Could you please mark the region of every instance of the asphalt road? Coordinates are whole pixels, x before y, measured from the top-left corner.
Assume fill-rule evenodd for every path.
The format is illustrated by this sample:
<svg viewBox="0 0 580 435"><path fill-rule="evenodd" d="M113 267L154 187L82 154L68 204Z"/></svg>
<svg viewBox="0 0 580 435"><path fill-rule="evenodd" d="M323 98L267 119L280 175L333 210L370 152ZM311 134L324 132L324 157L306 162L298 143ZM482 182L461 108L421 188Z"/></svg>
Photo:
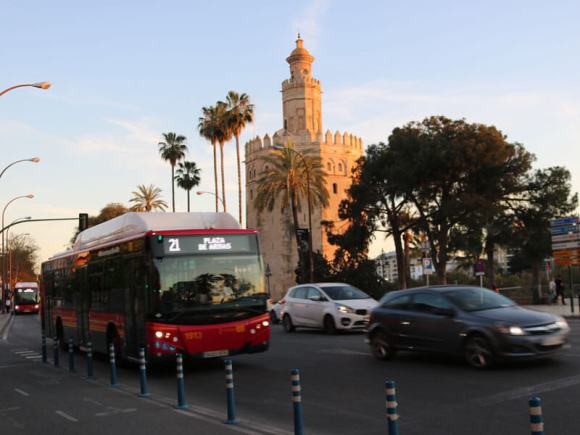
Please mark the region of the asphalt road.
<svg viewBox="0 0 580 435"><path fill-rule="evenodd" d="M6 427L20 428L21 433L36 433L30 429L43 427L43 433L79 433L99 433L105 423L109 433L157 433L175 429L180 433L236 433L277 434L292 433L292 407L289 375L292 368L301 369L305 430L307 434L386 434L384 380L396 380L401 435L428 434L529 434L528 398L534 395L542 397L546 432L561 435L578 434L580 423L577 399L580 395L580 320L571 320L571 347L552 360L505 365L486 371L476 371L455 358L402 353L392 362L377 361L370 356L362 334L328 335L308 330L286 335L278 325L273 327L271 348L267 353L234 357L237 411L241 425L232 427L224 425L225 399L223 361L215 360L187 364L185 372L186 396L190 407L186 412L176 411L176 384L174 366L157 367L149 369L149 387L154 396L150 400L138 399L138 371L132 366L119 370L120 389L108 388L109 374L105 357L95 361L97 382L83 380L85 357L76 354L77 374L68 374L66 354L62 353L60 370L42 363L39 357L39 322L36 316L19 316L11 327L7 340L0 343L0 422L0 435Z"/></svg>

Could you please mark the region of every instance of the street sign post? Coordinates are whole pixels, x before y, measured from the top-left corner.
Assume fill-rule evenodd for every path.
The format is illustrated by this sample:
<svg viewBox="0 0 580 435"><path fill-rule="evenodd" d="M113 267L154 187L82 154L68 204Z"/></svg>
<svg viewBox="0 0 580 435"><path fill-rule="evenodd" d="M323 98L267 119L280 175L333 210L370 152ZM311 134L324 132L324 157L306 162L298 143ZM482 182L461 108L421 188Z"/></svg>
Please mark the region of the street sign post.
<svg viewBox="0 0 580 435"><path fill-rule="evenodd" d="M474 268L475 276L479 276L480 280L480 287L483 287L483 277L485 274L485 264L484 260L480 259L479 259L474 263Z"/></svg>
<svg viewBox="0 0 580 435"><path fill-rule="evenodd" d="M433 263L431 258L424 258L422 259L423 273L426 278L426 285L429 286L429 276L434 273L434 268Z"/></svg>

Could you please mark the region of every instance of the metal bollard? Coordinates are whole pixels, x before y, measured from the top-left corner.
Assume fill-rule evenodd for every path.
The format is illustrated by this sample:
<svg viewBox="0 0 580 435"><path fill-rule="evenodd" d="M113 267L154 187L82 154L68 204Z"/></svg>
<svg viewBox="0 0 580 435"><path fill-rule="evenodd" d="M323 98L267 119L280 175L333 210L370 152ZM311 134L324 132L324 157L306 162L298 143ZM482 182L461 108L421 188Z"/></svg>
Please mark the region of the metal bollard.
<svg viewBox="0 0 580 435"><path fill-rule="evenodd" d="M226 386L227 408L227 419L224 424L237 424L238 422L235 417L235 406L234 383L232 361L228 359L229 360L225 360L225 382Z"/></svg>
<svg viewBox="0 0 580 435"><path fill-rule="evenodd" d="M396 390L394 381L385 381L386 393L386 406L387 410L388 430L389 435L399 435L398 424L398 404L396 400Z"/></svg>
<svg viewBox="0 0 580 435"><path fill-rule="evenodd" d="M55 367L59 367L59 355L60 357L59 348L59 340L57 336L54 337L53 348L53 359L54 365Z"/></svg>
<svg viewBox="0 0 580 435"><path fill-rule="evenodd" d="M43 332L42 337L42 344L41 348L42 354L42 359L43 363L47 363L47 350L46 337Z"/></svg>
<svg viewBox="0 0 580 435"><path fill-rule="evenodd" d="M142 346L139 350L140 368L140 392L139 397L146 397L150 396L150 392L149 394L147 386L146 365L145 350Z"/></svg>
<svg viewBox="0 0 580 435"><path fill-rule="evenodd" d="M111 343L109 347L110 359L110 386L112 387L116 387L118 386L117 377L117 373L115 357L115 348L113 343Z"/></svg>
<svg viewBox="0 0 580 435"><path fill-rule="evenodd" d="M75 372L74 361L74 350L73 339L69 337L68 346L69 366L69 372Z"/></svg>
<svg viewBox="0 0 580 435"><path fill-rule="evenodd" d="M530 422L532 435L544 435L544 427L542 411L541 404L541 399L538 397L532 397L529 401Z"/></svg>
<svg viewBox="0 0 580 435"><path fill-rule="evenodd" d="M304 435L303 412L302 410L301 395L300 374L298 369L293 369L291 372L291 384L292 396L294 415L294 435Z"/></svg>
<svg viewBox="0 0 580 435"><path fill-rule="evenodd" d="M87 342L87 350L86 354L87 360L87 379L92 380L94 379L93 362L92 342Z"/></svg>
<svg viewBox="0 0 580 435"><path fill-rule="evenodd" d="M176 356L177 370L177 389L178 401L177 408L182 409L189 408L185 400L184 376L183 371L183 358L181 354L177 352Z"/></svg>

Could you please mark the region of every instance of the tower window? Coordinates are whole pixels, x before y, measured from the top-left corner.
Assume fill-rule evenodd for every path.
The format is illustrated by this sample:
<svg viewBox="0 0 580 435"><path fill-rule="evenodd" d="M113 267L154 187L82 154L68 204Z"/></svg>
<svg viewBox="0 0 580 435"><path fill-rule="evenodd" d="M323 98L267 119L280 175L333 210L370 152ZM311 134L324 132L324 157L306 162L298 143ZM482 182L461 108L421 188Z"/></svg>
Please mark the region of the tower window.
<svg viewBox="0 0 580 435"><path fill-rule="evenodd" d="M332 168L331 163L327 163L327 168L328 172L331 172Z"/></svg>
<svg viewBox="0 0 580 435"><path fill-rule="evenodd" d="M286 119L284 119L284 129L287 130L288 128L288 124Z"/></svg>
<svg viewBox="0 0 580 435"><path fill-rule="evenodd" d="M333 193L336 194L337 194L338 190L337 188L337 184L335 183L334 182L332 186L333 190Z"/></svg>
<svg viewBox="0 0 580 435"><path fill-rule="evenodd" d="M342 164L340 163L338 163L338 169L339 173L342 173L343 169L342 168Z"/></svg>

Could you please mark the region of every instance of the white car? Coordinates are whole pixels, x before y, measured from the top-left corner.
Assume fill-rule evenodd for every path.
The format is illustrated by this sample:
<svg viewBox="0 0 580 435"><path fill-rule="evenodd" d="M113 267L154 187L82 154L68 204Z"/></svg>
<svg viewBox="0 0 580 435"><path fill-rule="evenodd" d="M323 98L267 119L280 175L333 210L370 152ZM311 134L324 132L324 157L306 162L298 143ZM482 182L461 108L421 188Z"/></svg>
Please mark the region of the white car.
<svg viewBox="0 0 580 435"><path fill-rule="evenodd" d="M279 301L271 306L269 310L270 320L272 324L276 324L280 323L281 317L282 306L283 306Z"/></svg>
<svg viewBox="0 0 580 435"><path fill-rule="evenodd" d="M282 324L285 332L292 332L298 327L321 328L331 334L339 330L365 330L371 310L377 305L377 301L359 289L348 284L342 283L310 283L296 286L289 289L286 295L280 302L282 306Z"/></svg>

